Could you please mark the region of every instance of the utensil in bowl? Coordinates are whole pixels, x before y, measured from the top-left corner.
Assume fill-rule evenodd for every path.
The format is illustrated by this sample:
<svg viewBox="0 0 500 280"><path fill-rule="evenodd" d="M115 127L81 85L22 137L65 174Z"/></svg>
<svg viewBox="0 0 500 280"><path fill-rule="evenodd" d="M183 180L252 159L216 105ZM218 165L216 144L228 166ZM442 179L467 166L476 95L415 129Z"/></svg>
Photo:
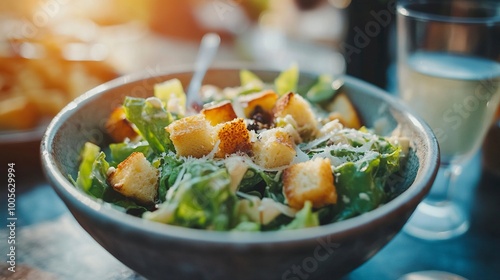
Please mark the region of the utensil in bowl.
<svg viewBox="0 0 500 280"><path fill-rule="evenodd" d="M211 63L216 53L220 43L220 37L215 33L209 33L204 35L201 41L199 51L195 63L195 67L193 75L186 92L186 102L188 111L199 111L203 105L200 103L200 99L199 92L202 85L205 74Z"/></svg>

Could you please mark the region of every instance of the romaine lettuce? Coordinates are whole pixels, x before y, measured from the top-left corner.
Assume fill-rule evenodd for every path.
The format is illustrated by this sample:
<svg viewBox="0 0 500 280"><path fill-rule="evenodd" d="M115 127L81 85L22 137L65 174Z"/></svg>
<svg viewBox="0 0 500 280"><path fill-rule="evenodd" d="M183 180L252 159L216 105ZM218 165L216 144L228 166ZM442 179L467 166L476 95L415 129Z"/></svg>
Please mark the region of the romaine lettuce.
<svg viewBox="0 0 500 280"><path fill-rule="evenodd" d="M164 107L151 100L133 97L126 97L124 103L124 107L127 119L137 127L143 139L147 141L152 149L157 153L161 153L169 151L174 151L175 149L169 137L168 132L165 131L165 127L169 125L174 119L171 113L167 112Z"/></svg>
<svg viewBox="0 0 500 280"><path fill-rule="evenodd" d="M339 164L334 166L335 184L338 196L337 204L330 208L322 209L322 215L325 219L342 220L370 211L385 203L390 195L386 187L389 177L400 170L400 156L401 148L392 144L384 138L375 135L365 128L359 130L345 129L338 131L328 138L314 146L314 148L306 151L311 157L318 154L325 156L331 156L332 161Z"/></svg>
<svg viewBox="0 0 500 280"><path fill-rule="evenodd" d="M110 165L106 160L106 156L104 152L100 151L100 148L94 144L87 142L81 152L82 161L79 168L79 173L75 185L90 195L94 197L121 207L127 211L137 211L141 213L147 210L145 207L138 204L134 201L120 194L112 189L107 182L107 173Z"/></svg>
<svg viewBox="0 0 500 280"><path fill-rule="evenodd" d="M248 70L241 70L240 73L241 90L238 95L244 95L263 90L265 86L264 82L256 75L250 71Z"/></svg>
<svg viewBox="0 0 500 280"><path fill-rule="evenodd" d="M87 193L92 186L92 178L93 166L95 159L99 156L100 152L100 147L90 142L86 142L80 153L81 163L80 161L79 169L76 181L74 182L76 186Z"/></svg>
<svg viewBox="0 0 500 280"><path fill-rule="evenodd" d="M280 95L282 95L286 94L290 92L295 92L297 88L299 76L299 72L297 64L293 64L290 68L280 73L278 77L275 79L274 84L276 92Z"/></svg>
<svg viewBox="0 0 500 280"><path fill-rule="evenodd" d="M343 220L372 210L376 208L385 201L386 195L384 188L383 181L376 177L380 166L380 156L372 156L355 162L348 162L335 169L335 184L338 196L337 208L342 209L337 215L336 220Z"/></svg>
<svg viewBox="0 0 500 280"><path fill-rule="evenodd" d="M145 215L144 217L149 219L156 220L161 213L162 209L172 210L172 215L168 216L164 215L169 219L161 221L166 223L193 228L219 230L229 230L233 226L235 210L237 199L235 195L230 189L230 176L225 168L217 165L210 161L203 162L194 159L186 161L180 165L174 165L169 171L165 171L165 176L175 176L175 182L169 182L169 179L164 179L164 184L168 185L167 193L165 202L160 206L159 213L152 212Z"/></svg>
<svg viewBox="0 0 500 280"><path fill-rule="evenodd" d="M222 168L217 171L200 177L194 177L181 183L173 198L178 206L174 216L173 224L189 227L218 230L227 230L230 228L236 200L235 195L230 191L229 186L230 182L228 173Z"/></svg>
<svg viewBox="0 0 500 280"><path fill-rule="evenodd" d="M109 145L112 162L109 163L113 166L115 166L124 160L134 152L139 152L143 153L146 157L151 156L152 152L148 142L144 141L136 142L131 142L113 143Z"/></svg>
<svg viewBox="0 0 500 280"><path fill-rule="evenodd" d="M301 229L301 228L314 227L319 226L320 224L317 212L313 212L312 203L309 201L307 201L299 212L297 212L295 218L288 224L280 228L280 230Z"/></svg>
<svg viewBox="0 0 500 280"><path fill-rule="evenodd" d="M336 92L332 85L333 81L331 76L325 74L319 76L314 84L308 90L305 94L304 97L308 100L312 102L321 102L332 99Z"/></svg>
<svg viewBox="0 0 500 280"><path fill-rule="evenodd" d="M182 84L179 79L173 79L154 85L154 96L160 99L165 107L170 113L179 115L177 117L183 117L185 113L186 109L186 95L183 88Z"/></svg>

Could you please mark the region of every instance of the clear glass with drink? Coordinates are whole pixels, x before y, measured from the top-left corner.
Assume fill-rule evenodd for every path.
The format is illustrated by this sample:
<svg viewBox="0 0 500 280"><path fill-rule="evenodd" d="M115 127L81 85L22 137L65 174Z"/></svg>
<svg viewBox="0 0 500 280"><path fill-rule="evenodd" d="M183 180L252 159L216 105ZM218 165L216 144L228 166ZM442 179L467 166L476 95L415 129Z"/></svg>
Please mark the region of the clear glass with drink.
<svg viewBox="0 0 500 280"><path fill-rule="evenodd" d="M451 198L455 178L461 171L461 165L478 150L491 124L500 100L500 3L491 1L455 0L405 0L399 2L397 7L398 49L398 79L400 96L414 111L426 120L434 131L440 146L441 166L440 173L428 196L418 207L404 229L409 234L425 239L445 239L457 236L467 231L469 224L467 214Z"/></svg>

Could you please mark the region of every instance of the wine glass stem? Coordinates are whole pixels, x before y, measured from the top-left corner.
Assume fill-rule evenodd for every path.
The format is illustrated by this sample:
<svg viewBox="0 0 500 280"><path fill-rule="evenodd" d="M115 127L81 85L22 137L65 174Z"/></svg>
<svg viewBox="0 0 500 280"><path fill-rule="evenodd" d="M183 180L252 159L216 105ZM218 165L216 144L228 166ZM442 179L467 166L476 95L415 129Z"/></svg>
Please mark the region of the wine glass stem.
<svg viewBox="0 0 500 280"><path fill-rule="evenodd" d="M430 192L426 198L426 202L430 204L435 205L446 203L452 200L455 184L456 178L461 172L461 167L456 164L442 164L439 171L437 180L431 189Z"/></svg>

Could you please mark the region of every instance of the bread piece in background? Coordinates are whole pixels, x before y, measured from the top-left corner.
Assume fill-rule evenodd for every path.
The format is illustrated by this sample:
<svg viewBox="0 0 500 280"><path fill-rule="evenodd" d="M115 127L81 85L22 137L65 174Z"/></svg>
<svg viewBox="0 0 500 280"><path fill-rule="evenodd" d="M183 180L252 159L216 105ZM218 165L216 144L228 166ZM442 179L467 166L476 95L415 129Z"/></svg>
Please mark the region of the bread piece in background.
<svg viewBox="0 0 500 280"><path fill-rule="evenodd" d="M4 109L0 111L0 130L18 130L34 128L42 122L53 117L68 103L86 91L118 76L114 68L109 65L104 61L74 61L66 60L53 52L47 52L39 58L30 59L19 56L5 57L0 57L0 108L12 107L8 104L16 104L8 112ZM24 110L13 110L25 106ZM21 106L21 100L24 105Z"/></svg>

